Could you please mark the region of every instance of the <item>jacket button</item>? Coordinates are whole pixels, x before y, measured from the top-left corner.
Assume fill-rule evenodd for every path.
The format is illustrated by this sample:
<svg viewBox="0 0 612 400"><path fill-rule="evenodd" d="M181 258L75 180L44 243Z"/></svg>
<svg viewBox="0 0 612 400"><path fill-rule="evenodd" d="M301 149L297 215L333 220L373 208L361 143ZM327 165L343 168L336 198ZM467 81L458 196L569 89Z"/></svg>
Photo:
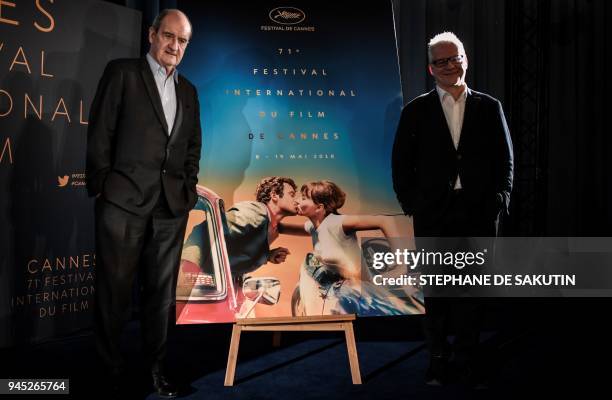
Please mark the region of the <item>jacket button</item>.
<svg viewBox="0 0 612 400"><path fill-rule="evenodd" d="M162 174L166 174L166 169L163 169L162 172Z"/></svg>
<svg viewBox="0 0 612 400"><path fill-rule="evenodd" d="M461 160L462 159L462 155L461 154L457 154L457 160Z"/></svg>

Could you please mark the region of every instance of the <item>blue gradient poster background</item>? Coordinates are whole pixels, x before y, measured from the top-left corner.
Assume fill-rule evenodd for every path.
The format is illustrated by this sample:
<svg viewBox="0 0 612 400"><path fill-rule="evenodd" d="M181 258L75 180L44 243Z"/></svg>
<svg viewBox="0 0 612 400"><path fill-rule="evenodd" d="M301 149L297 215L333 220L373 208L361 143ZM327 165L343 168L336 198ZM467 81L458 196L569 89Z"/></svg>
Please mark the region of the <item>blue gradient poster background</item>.
<svg viewBox="0 0 612 400"><path fill-rule="evenodd" d="M304 1L290 3L305 13L304 21L295 25L283 25L273 22L269 15L272 10L285 4L274 2L253 2L249 3L180 1L179 5L192 19L194 34L179 70L198 87L203 125L203 146L200 182L216 191L228 203L232 203L241 184L279 170L297 180L323 178L339 181L348 191L348 197L360 198L360 210L371 212L400 211L392 189L390 171L390 151L402 103L400 78L390 2L378 2L354 8L341 3ZM323 118L317 118L319 112L325 113ZM318 139L312 139L314 133L320 134ZM253 192L252 184L245 192ZM305 132L308 139L299 138Z"/></svg>
<svg viewBox="0 0 612 400"><path fill-rule="evenodd" d="M193 25L193 36L178 70L195 84L199 94L202 125L203 144L198 183L218 193L228 208L237 201L254 200L255 187L263 177L275 175L292 177L298 185L311 181L325 179L335 182L346 192L347 200L341 212L345 214L402 214L391 181L391 151L402 103L400 77L391 3L382 0L357 6L340 2L298 1L287 3L257 1L248 3L179 1L177 6L188 15ZM289 311L288 299L298 278L300 264L311 245L310 238L284 238L282 234L279 243L291 249L292 255L283 266L267 264L251 275L284 277L283 292L288 292L277 306L268 307L257 315L286 315Z"/></svg>

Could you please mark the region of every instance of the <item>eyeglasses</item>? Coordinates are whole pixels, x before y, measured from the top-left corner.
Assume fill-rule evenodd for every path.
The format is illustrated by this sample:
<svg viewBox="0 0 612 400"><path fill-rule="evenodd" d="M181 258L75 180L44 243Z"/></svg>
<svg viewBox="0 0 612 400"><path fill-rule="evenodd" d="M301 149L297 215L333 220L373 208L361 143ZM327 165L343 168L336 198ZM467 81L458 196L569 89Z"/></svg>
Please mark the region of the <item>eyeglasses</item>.
<svg viewBox="0 0 612 400"><path fill-rule="evenodd" d="M444 58L432 61L431 64L438 68L441 68L447 65L449 62L456 65L461 64L465 56L461 54L446 58Z"/></svg>

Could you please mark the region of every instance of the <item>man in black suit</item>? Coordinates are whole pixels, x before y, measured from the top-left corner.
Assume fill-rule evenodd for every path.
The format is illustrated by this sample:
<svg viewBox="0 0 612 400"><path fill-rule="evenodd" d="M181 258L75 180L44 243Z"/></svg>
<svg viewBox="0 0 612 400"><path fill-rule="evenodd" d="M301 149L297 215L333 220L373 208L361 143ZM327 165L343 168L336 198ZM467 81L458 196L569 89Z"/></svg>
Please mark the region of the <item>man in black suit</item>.
<svg viewBox="0 0 612 400"><path fill-rule="evenodd" d="M155 20L149 31L150 50L145 58L113 60L108 64L100 81L91 109L88 131L87 166L87 186L89 195L96 197L96 302L95 313L97 349L103 361L109 369L115 386L120 378L124 367L119 345L121 331L128 317L133 283L138 271L141 285L141 311L144 348L151 368L154 387L160 395L168 397L176 396L177 390L167 379L164 370L168 329L173 317L176 283L180 254L188 213L195 203L201 144L201 134L198 99L195 87L176 71L191 36L192 28L188 18L179 10L164 10Z"/></svg>
<svg viewBox="0 0 612 400"><path fill-rule="evenodd" d="M432 38L428 45L429 71L436 83L435 89L412 100L403 109L393 149L392 166L394 189L405 213L413 217L417 248L421 249L419 238L445 237L450 238L483 237L492 238L497 235L497 225L500 214L508 211L513 177L513 155L511 139L500 101L491 96L469 89L465 82L468 60L462 43L453 33L445 32ZM446 366L450 354L446 340L448 320L457 319L462 322L457 326L454 347L455 359L465 374L471 374L473 357L478 343L478 301L440 297L439 291L426 291L425 333L427 337L431 356L426 382L430 384L442 384L446 379Z"/></svg>

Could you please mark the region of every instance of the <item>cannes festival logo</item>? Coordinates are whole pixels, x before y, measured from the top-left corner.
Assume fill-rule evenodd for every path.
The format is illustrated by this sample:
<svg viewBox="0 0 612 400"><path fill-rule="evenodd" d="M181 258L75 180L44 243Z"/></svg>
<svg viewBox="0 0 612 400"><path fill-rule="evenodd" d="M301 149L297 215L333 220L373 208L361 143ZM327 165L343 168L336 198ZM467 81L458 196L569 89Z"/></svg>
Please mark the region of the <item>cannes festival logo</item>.
<svg viewBox="0 0 612 400"><path fill-rule="evenodd" d="M270 11L269 16L272 21L279 24L284 25L294 25L299 23L305 20L305 13L301 10L297 8L293 7L278 7Z"/></svg>
<svg viewBox="0 0 612 400"><path fill-rule="evenodd" d="M68 184L69 178L69 176L67 175L63 176L59 176L57 177L58 183L58 187L64 187Z"/></svg>

